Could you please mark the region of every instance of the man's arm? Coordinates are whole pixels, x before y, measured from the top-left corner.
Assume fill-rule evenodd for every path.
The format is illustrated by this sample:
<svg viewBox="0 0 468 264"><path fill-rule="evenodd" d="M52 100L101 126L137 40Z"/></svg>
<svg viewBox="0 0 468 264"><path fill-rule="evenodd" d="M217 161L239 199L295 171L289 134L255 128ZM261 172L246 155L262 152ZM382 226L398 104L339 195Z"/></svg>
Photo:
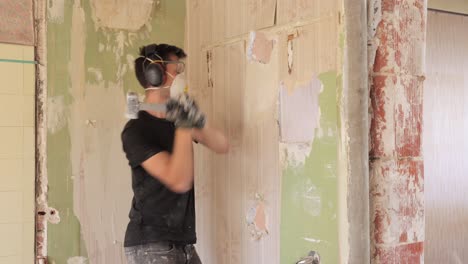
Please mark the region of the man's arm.
<svg viewBox="0 0 468 264"><path fill-rule="evenodd" d="M216 129L211 127L207 124L201 129L193 129L192 134L194 140L202 144L208 148L219 154L223 154L229 152L229 144L227 139L225 135L220 131Z"/></svg>
<svg viewBox="0 0 468 264"><path fill-rule="evenodd" d="M191 131L190 129L182 129L180 128L175 131L174 147L172 155L165 151L157 154L151 157L142 163L142 167L152 176L161 181L166 187L175 192L180 193L184 193L192 189L194 173L193 150Z"/></svg>

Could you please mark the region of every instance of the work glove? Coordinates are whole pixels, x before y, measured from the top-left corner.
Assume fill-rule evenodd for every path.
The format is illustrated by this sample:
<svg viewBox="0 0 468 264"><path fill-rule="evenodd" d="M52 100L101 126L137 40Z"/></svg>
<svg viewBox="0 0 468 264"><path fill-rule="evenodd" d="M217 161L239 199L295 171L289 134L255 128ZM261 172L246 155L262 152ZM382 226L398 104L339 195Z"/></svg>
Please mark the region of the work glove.
<svg viewBox="0 0 468 264"><path fill-rule="evenodd" d="M206 120L205 114L201 111L195 101L187 94L183 93L175 98L170 98L166 105L167 110L166 115L166 119L174 123L176 127L183 128L196 128L200 129L204 127Z"/></svg>

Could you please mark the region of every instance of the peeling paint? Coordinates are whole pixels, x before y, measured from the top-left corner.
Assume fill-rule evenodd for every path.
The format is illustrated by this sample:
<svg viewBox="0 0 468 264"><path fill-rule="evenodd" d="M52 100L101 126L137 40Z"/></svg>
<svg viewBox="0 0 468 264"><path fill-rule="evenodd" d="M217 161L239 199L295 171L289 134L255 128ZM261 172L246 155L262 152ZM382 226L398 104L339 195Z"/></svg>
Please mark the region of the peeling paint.
<svg viewBox="0 0 468 264"><path fill-rule="evenodd" d="M147 0L143 1L137 0L91 0L92 14L93 14L92 18L95 23L96 29L101 28L121 29L122 30L137 31L147 23L151 19L151 15L154 5L155 0Z"/></svg>
<svg viewBox="0 0 468 264"><path fill-rule="evenodd" d="M269 64L272 52L274 46L274 41L268 38L265 33L252 31L250 33L247 55L250 61L256 61L265 64Z"/></svg>
<svg viewBox="0 0 468 264"><path fill-rule="evenodd" d="M65 0L48 0L47 10L48 14L48 20L49 22L58 23L63 23L64 19L64 16Z"/></svg>
<svg viewBox="0 0 468 264"><path fill-rule="evenodd" d="M311 153L312 145L311 143L280 143L280 163L282 168L285 168L289 166L296 167L303 166L310 153Z"/></svg>
<svg viewBox="0 0 468 264"><path fill-rule="evenodd" d="M49 60L54 65L65 65L65 67L49 67L48 77L51 81L48 89L51 98L63 97L64 108L63 115L64 125L61 129L47 135L50 178L49 202L60 210L61 222L57 225L50 225L48 232L51 242L48 246L49 262L54 263L67 263L68 259L74 256L80 256L88 259L86 263L126 263L122 253L124 234L128 219L128 207L122 205L131 200L131 185L128 166L121 148L120 132L124 124L125 94L128 90L141 91L133 73L133 63L139 48L150 40L159 43L163 41L183 47L183 30L185 10L185 2L161 1L158 6L153 5L147 11L151 14L138 30L134 32L124 29L108 28L103 23L96 25L93 18L94 4L103 6L110 1L82 1L65 1L64 24L48 23ZM108 16L114 8L120 13L133 12L126 8L130 1L116 1L112 7L102 11ZM144 18L130 15L119 22L128 25ZM150 2L138 3L134 6L144 6ZM165 13L173 14L170 18Z"/></svg>

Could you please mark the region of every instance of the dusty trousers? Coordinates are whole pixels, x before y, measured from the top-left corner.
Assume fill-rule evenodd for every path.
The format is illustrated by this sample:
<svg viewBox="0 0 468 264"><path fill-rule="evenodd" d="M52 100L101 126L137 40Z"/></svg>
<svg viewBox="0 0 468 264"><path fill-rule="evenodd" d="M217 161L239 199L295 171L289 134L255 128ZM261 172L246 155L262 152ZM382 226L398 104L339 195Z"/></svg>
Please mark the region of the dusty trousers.
<svg viewBox="0 0 468 264"><path fill-rule="evenodd" d="M202 264L200 259L193 245L177 245L166 242L160 242L158 243L152 243L148 244L129 247L125 247L125 253L127 260L128 264Z"/></svg>

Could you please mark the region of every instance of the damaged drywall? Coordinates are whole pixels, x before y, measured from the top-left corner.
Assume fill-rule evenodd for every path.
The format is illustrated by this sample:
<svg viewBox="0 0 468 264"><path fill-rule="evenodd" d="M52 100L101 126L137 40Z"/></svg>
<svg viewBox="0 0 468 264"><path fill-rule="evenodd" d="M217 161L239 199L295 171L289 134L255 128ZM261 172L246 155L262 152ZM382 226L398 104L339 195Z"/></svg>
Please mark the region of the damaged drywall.
<svg viewBox="0 0 468 264"><path fill-rule="evenodd" d="M256 61L265 64L269 64L271 55L274 45L274 41L268 38L264 33L252 31L250 34L250 38L249 43L248 50L247 54L250 60Z"/></svg>
<svg viewBox="0 0 468 264"><path fill-rule="evenodd" d="M138 55L139 47L151 43L171 43L183 47L185 6L181 1L148 1L144 3L123 1L115 3L109 8L110 1L75 0L61 2L57 0L49 2L49 18L47 22L48 62L55 66L48 69L48 91L47 103L51 105L47 112L49 116L47 139L47 166L49 178L48 204L60 212L60 223L48 226L48 248L49 263L125 263L123 251L123 241L131 198L130 170L121 148L120 133L126 120L124 116L126 90L142 92L133 74L133 61ZM130 12L133 16L122 16Z"/></svg>
<svg viewBox="0 0 468 264"><path fill-rule="evenodd" d="M262 195L256 194L254 202L252 201L246 216L247 225L252 239L258 240L262 238L264 235L268 235L268 224L267 219L266 204Z"/></svg>

